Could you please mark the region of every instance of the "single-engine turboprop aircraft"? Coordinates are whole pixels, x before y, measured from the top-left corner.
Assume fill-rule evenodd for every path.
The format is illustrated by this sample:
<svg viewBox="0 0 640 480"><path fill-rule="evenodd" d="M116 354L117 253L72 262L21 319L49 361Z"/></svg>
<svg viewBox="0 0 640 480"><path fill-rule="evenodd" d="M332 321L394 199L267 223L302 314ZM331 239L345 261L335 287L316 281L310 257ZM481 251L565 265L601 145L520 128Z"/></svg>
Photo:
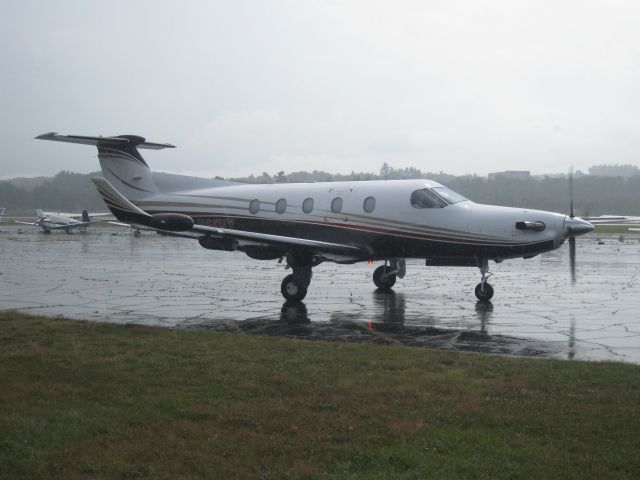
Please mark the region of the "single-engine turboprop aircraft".
<svg viewBox="0 0 640 480"><path fill-rule="evenodd" d="M493 297L493 288L488 282L490 260L498 263L510 258L529 258L557 248L568 238L575 242L575 237L594 230L591 224L574 216L541 211L477 204L440 184L429 180L406 180L257 185L222 182L216 187L167 192L160 191L154 183L151 170L137 149L175 148L170 144L150 143L140 136L124 135L111 137L66 135L47 133L35 138L96 146L103 176L92 179L108 207L120 222L152 228L165 233L197 239L204 248L229 251L239 250L256 260L286 259L286 266L293 271L282 280L281 291L286 300L299 301L305 297L312 277L312 268L324 261L348 264L364 261L385 261L373 273L373 281L379 289L390 289L405 273L405 258L424 258L427 266L474 266L480 268L481 280L474 291L479 301L487 301Z"/></svg>
<svg viewBox="0 0 640 480"><path fill-rule="evenodd" d="M37 220L34 222L29 222L15 221L18 223L29 225L39 226L43 229L43 233L50 234L52 230L63 230L67 233L71 233L71 230L77 228L85 228L93 223L89 215L87 210L83 210L80 219L72 218L71 214L67 214L47 212L38 209L36 212Z"/></svg>

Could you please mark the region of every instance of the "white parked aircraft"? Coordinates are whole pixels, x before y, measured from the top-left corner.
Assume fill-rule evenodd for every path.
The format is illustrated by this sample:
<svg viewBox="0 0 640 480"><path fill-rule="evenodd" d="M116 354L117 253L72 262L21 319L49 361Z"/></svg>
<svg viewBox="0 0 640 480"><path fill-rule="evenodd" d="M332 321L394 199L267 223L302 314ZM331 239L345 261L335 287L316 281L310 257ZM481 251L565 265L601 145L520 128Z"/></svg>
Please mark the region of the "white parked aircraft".
<svg viewBox="0 0 640 480"><path fill-rule="evenodd" d="M293 272L282 280L281 291L286 300L297 301L305 297L312 275L312 268L325 261L349 264L364 261L385 261L373 274L373 281L380 289L390 289L405 273L405 258L424 258L427 266L474 266L480 268L481 280L474 291L478 299L487 302L493 295L493 288L488 282L490 260L498 263L510 258L529 258L557 248L567 239L593 231L593 226L584 220L557 213L477 204L432 180L407 180L254 185L222 182L216 187L167 192L160 191L153 180L151 171L137 149L174 148L169 144L152 143L139 136L92 137L46 133L35 138L97 146L99 160L104 178L93 178L94 183L111 211L121 222L149 227L176 235L197 239L205 249L240 251L257 260L284 259Z"/></svg>
<svg viewBox="0 0 640 480"><path fill-rule="evenodd" d="M29 222L15 221L18 223L29 225L39 226L43 229L43 233L48 234L53 230L63 230L67 233L71 233L72 229L79 228L83 229L95 222L92 222L87 210L83 210L79 220L70 216L74 214L68 214L45 212L39 209L36 212L37 220L34 222Z"/></svg>

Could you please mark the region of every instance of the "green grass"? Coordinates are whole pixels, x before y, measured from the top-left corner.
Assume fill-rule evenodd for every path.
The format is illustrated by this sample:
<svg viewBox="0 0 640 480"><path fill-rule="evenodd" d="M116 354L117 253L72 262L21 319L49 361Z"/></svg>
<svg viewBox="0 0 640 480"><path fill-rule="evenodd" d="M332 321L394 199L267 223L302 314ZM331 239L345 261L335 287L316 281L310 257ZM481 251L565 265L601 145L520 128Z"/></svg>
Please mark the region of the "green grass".
<svg viewBox="0 0 640 480"><path fill-rule="evenodd" d="M11 312L0 314L0 478L330 478L498 478L527 479L640 478L640 367L634 365L526 359L402 347L316 342L230 333L202 332L113 325L28 316Z"/></svg>
<svg viewBox="0 0 640 480"><path fill-rule="evenodd" d="M626 233L630 235L634 235L639 236L640 232L636 231L630 231L629 228L640 228L640 225L629 225L607 224L595 224L595 233Z"/></svg>

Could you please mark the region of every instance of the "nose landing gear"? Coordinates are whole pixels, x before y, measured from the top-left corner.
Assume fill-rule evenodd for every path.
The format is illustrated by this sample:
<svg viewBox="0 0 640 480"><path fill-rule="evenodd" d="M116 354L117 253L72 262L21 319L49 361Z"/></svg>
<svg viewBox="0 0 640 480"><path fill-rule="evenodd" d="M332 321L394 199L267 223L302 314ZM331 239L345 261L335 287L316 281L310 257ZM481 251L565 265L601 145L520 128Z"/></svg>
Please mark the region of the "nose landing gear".
<svg viewBox="0 0 640 480"><path fill-rule="evenodd" d="M386 291L390 290L395 285L397 277L402 278L405 276L406 270L406 261L403 259L391 259L388 266L386 259L384 265L377 267L373 274L373 281L376 287L381 290Z"/></svg>
<svg viewBox="0 0 640 480"><path fill-rule="evenodd" d="M494 294L494 290L492 286L486 281L492 274L489 272L488 259L482 259L480 267L481 275L481 282L476 286L475 291L476 296L480 302L488 302L492 298Z"/></svg>

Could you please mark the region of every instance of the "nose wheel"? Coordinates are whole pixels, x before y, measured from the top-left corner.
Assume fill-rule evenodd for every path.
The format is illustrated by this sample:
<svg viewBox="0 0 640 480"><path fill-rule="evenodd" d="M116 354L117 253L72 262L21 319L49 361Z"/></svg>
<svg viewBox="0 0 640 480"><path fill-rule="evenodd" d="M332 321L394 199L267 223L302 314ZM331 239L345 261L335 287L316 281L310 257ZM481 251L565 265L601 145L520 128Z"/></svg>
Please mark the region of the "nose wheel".
<svg viewBox="0 0 640 480"><path fill-rule="evenodd" d="M475 291L476 296L480 302L488 302L492 298L494 294L494 290L492 286L487 282L483 283L485 284L481 283L477 284Z"/></svg>
<svg viewBox="0 0 640 480"><path fill-rule="evenodd" d="M378 289L386 291L391 289L395 285L396 281L396 274L391 272L391 267L385 265L377 267L373 274L373 281L375 285Z"/></svg>
<svg viewBox="0 0 640 480"><path fill-rule="evenodd" d="M480 268L481 272L481 282L476 286L475 290L475 294L477 298L480 302L488 302L492 298L494 294L494 290L492 286L486 280L492 275L489 271L488 263L488 259L482 259Z"/></svg>

